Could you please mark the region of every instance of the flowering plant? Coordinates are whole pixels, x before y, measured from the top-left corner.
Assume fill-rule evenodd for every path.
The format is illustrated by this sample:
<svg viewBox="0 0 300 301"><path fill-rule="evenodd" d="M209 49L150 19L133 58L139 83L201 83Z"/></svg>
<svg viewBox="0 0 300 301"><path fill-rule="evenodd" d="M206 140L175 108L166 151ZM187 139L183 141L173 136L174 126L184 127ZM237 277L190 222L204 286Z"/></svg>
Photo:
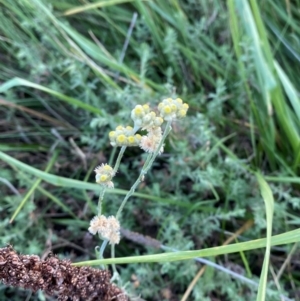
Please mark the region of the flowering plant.
<svg viewBox="0 0 300 301"><path fill-rule="evenodd" d="M98 208L97 214L90 222L89 232L94 235L98 234L103 241L102 245L98 253L98 257L102 259L105 248L108 243L111 245L111 256L114 257L115 245L120 242L120 219L122 211L130 197L134 192L138 185L143 179L151 167L156 157L164 151L164 141L172 129L171 125L174 120L185 117L189 106L179 98L174 99L168 98L160 102L157 109L158 113L150 109L149 105L138 105L131 111L131 117L134 123L134 127L128 126L117 126L115 130L109 133L110 144L114 147L121 147L118 157L115 164L114 168L106 164L103 164L95 168L96 178L96 182L102 186L102 190L99 197ZM115 216L105 217L102 213L102 204L106 189L115 187L112 180L115 176L124 153L127 147L139 147L148 154L139 176L126 195L119 208ZM117 278L118 274L114 265L113 266L114 275L113 278ZM147 132L144 135L137 133L140 129ZM162 125L166 120L166 124L163 130Z"/></svg>

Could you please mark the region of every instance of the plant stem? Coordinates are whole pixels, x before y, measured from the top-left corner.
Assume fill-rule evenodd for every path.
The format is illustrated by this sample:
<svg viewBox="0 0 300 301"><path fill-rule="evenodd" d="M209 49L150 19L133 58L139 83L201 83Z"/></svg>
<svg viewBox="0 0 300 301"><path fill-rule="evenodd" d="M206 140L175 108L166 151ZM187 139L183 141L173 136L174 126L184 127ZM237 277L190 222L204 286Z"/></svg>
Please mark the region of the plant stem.
<svg viewBox="0 0 300 301"><path fill-rule="evenodd" d="M100 193L98 203L98 216L100 216L102 212L102 202L104 197L105 191L106 193L106 189L104 186L102 190Z"/></svg>
<svg viewBox="0 0 300 301"><path fill-rule="evenodd" d="M122 146L117 159L115 165L114 170L114 174L116 173L119 167L121 160L126 149L126 146Z"/></svg>
<svg viewBox="0 0 300 301"><path fill-rule="evenodd" d="M102 243L102 244L98 253L98 257L99 259L103 259L103 257L104 259L103 254L108 243L108 240L104 240ZM105 269L105 265L101 265L101 268L104 269Z"/></svg>
<svg viewBox="0 0 300 301"><path fill-rule="evenodd" d="M119 274L116 268L116 266L117 265L113 264L112 263L113 275L111 279L111 281L112 283L115 279L119 280ZM113 243L111 246L111 258L115 258L115 246Z"/></svg>
<svg viewBox="0 0 300 301"><path fill-rule="evenodd" d="M151 167L161 148L167 136L171 130L171 121L168 121L164 133L156 151L152 154L149 154L139 176L136 181L132 186L130 190L129 190L120 206L116 215L116 218L119 220L120 217L123 209L126 204L126 203L130 196L132 196L135 191L135 190L144 177L147 173Z"/></svg>

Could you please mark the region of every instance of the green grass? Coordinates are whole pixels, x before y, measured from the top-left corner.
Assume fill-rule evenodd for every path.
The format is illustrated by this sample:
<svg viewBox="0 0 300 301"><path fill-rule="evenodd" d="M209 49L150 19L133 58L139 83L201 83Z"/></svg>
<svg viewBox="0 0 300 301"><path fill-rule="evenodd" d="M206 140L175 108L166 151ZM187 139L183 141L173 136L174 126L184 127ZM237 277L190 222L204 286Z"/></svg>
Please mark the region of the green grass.
<svg viewBox="0 0 300 301"><path fill-rule="evenodd" d="M162 292L168 290L174 299L180 300L198 272L199 267L193 257L206 257L217 264L236 268L257 284L257 288L210 267L194 285L190 296L191 300L211 300L209 296L222 300L279 300L279 295L295 300L300 300L296 289L300 283L296 260L299 252L294 244L299 242L300 124L299 93L300 51L299 44L300 24L299 1L216 0L212 1L150 1L134 0L128 1L22 0L9 2L0 0L0 131L0 182L1 246L10 243L21 253L43 255L46 247L80 265L117 264L123 286L136 276L140 285L129 284L125 289L133 296L141 295L145 300L169 300ZM118 153L109 144L108 133L118 125L130 123L130 111L137 104L156 105L162 98L180 96L190 107L187 118L175 123L166 143L164 154L158 158L137 191L125 207L121 222L123 228L154 238L164 246L180 250L172 253L154 249L147 245L147 239L141 244L126 236L116 248L116 259L111 259L108 251L103 260L95 260L94 249L100 242L86 233L89 221L95 214L100 188L94 181L93 168L103 162L114 162ZM127 149L115 181L115 188L106 194L103 209L105 214L115 214L123 198L137 177L145 157L139 149ZM1 286L1 299L25 300L29 293ZM249 220L254 224L229 245L221 245ZM52 300L40 293L31 295L30 300ZM128 31L133 22L132 32Z"/></svg>

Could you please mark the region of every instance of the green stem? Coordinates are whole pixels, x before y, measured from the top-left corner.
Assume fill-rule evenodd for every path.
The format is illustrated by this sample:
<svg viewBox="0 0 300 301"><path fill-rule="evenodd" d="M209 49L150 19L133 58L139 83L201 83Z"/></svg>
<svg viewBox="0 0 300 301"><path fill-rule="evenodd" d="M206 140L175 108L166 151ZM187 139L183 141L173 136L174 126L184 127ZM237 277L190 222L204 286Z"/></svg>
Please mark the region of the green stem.
<svg viewBox="0 0 300 301"><path fill-rule="evenodd" d="M116 161L115 166L113 172L114 170L114 174L116 173L119 167L121 160L126 149L126 146L123 146L120 151L118 157Z"/></svg>
<svg viewBox="0 0 300 301"><path fill-rule="evenodd" d="M98 203L98 216L100 216L102 212L102 202L104 197L105 191L106 193L106 189L104 186L102 190L100 193Z"/></svg>
<svg viewBox="0 0 300 301"><path fill-rule="evenodd" d="M113 264L112 263L113 275L110 281L112 282L116 279L119 280L119 274L116 268L116 266L117 265ZM115 246L113 243L111 246L111 258L115 258Z"/></svg>
<svg viewBox="0 0 300 301"><path fill-rule="evenodd" d="M108 243L108 240L104 240L102 243L102 244L99 251L95 251L97 252L97 257L98 259L102 259L104 258L103 255L106 247ZM106 266L105 265L101 265L100 268L102 269L106 269ZM100 247L96 247L97 249Z"/></svg>
<svg viewBox="0 0 300 301"><path fill-rule="evenodd" d="M123 209L126 204L126 203L129 198L134 192L137 187L142 180L143 176L146 174L145 169L145 165L144 165L139 176L136 181L132 186L131 188L126 195L121 204L116 215L116 219L120 220L119 219L120 217ZM152 156L152 154L149 154L145 163L149 164L150 160Z"/></svg>
<svg viewBox="0 0 300 301"><path fill-rule="evenodd" d="M135 190L144 177L147 173L151 167L161 148L167 136L171 130L171 121L168 121L164 133L156 151L152 154L149 154L149 155L141 171L139 176L136 181L132 186L130 190L129 190L120 206L116 215L116 218L119 220L120 217L123 209L126 204L127 200L132 196L135 191Z"/></svg>

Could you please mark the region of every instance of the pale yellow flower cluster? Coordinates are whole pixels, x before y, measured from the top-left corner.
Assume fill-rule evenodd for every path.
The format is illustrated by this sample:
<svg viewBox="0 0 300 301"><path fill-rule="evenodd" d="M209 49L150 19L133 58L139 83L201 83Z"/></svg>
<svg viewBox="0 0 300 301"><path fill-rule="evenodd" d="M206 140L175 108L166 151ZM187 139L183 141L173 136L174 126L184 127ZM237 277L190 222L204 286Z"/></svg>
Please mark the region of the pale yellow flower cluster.
<svg viewBox="0 0 300 301"><path fill-rule="evenodd" d="M138 146L140 142L142 137L138 134L134 134L133 128L129 126L125 127L121 126L118 126L115 131L111 131L109 134L110 142L112 146Z"/></svg>
<svg viewBox="0 0 300 301"><path fill-rule="evenodd" d="M138 105L131 111L131 117L134 123L134 129L129 126L126 127L118 126L115 131L111 131L109 134L110 141L112 146L140 146L145 151L151 153L155 152L162 138L162 133L161 126L164 120L171 121L177 118L181 118L185 117L189 106L179 98L174 99L170 98L166 98L158 105L159 117L155 112L150 109L149 105ZM143 136L133 133L139 129L146 130L147 134ZM159 153L163 153L163 147L161 147Z"/></svg>
<svg viewBox="0 0 300 301"><path fill-rule="evenodd" d="M158 109L159 111L161 116L167 121L178 118L182 118L186 116L187 111L189 107L188 104L184 103L183 102L180 98L173 99L171 98L166 98L168 99L164 99L160 104L159 102Z"/></svg>
<svg viewBox="0 0 300 301"><path fill-rule="evenodd" d="M118 244L120 241L120 224L118 220L113 216L109 216L108 218L103 215L99 216L95 216L90 222L90 226L88 229L90 233L94 235L98 233L102 239L108 240L110 244Z"/></svg>
<svg viewBox="0 0 300 301"><path fill-rule="evenodd" d="M135 128L150 129L148 128L159 127L161 126L163 122L163 118L159 117L161 116L156 116L156 114L154 111L150 111L150 107L147 105L138 105L132 110L131 115L131 117L134 122L134 124Z"/></svg>
<svg viewBox="0 0 300 301"><path fill-rule="evenodd" d="M109 188L113 188L114 186L112 181L111 181L115 173L112 167L106 164L103 164L95 168L95 170L94 170L96 174L95 179L96 177L96 183L100 184Z"/></svg>

